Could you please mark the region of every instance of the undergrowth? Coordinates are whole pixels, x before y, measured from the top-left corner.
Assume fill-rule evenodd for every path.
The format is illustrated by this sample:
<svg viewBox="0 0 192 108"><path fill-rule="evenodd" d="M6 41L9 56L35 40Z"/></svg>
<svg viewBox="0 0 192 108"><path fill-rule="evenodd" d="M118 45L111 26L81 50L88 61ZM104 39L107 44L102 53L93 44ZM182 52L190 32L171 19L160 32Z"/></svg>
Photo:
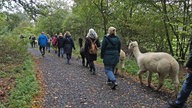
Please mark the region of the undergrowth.
<svg viewBox="0 0 192 108"><path fill-rule="evenodd" d="M0 97L3 100L0 100L0 108L28 108L32 107L33 101L34 96L38 94L39 88L38 82L37 82L34 70L34 64L32 60L32 59L28 53L27 48L27 43L28 42L23 39L19 39L15 37L9 36L3 36L5 37L0 37L0 64L0 77L2 82L5 83L5 86L0 87L0 91L3 93Z"/></svg>

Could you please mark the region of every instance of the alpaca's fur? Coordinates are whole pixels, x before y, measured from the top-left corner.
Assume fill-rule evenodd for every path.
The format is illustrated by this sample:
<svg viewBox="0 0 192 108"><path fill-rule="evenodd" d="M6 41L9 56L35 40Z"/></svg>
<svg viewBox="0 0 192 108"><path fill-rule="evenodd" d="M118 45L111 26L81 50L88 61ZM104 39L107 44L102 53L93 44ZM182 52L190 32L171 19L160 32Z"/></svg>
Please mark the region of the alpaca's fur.
<svg viewBox="0 0 192 108"><path fill-rule="evenodd" d="M121 68L122 77L123 76L123 72L125 68L125 60L126 56L124 51L121 49L120 54L120 60L119 58L120 63L118 63L115 73L116 75L119 67ZM119 66L119 65L120 65L121 66Z"/></svg>
<svg viewBox="0 0 192 108"><path fill-rule="evenodd" d="M80 53L82 61L82 65L88 67L89 65L87 58L85 56L85 51L83 45L83 40L81 41L79 41L80 51ZM86 60L86 65L85 63Z"/></svg>
<svg viewBox="0 0 192 108"><path fill-rule="evenodd" d="M129 48L133 53L137 61L137 63L139 67L138 75L140 80L141 85L142 83L142 74L148 71L149 72L148 77L148 84L149 88L151 85L151 81L152 73L158 73L159 77L159 82L158 86L156 90L159 90L162 86L164 82L164 78L165 80L166 76L169 76L171 78L173 83L174 83L175 89L175 93L174 95L176 96L178 92L179 88L179 81L178 77L179 69L179 65L178 63L170 54L162 52L155 52L141 53L139 49L138 44L136 41L129 43Z"/></svg>
<svg viewBox="0 0 192 108"><path fill-rule="evenodd" d="M35 40L35 47L38 46L38 40Z"/></svg>

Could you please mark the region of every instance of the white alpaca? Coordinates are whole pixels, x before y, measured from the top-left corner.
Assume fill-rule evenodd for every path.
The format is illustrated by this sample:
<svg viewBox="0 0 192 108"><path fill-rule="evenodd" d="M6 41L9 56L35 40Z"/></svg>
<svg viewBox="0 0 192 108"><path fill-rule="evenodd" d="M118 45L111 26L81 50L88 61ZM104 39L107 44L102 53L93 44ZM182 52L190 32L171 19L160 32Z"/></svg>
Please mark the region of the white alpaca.
<svg viewBox="0 0 192 108"><path fill-rule="evenodd" d="M142 74L148 71L149 72L148 77L148 84L149 88L151 85L151 81L152 73L158 73L159 77L159 81L158 86L156 89L157 90L159 90L163 85L165 77L168 76L172 79L172 83L174 83L175 90L175 94L173 95L177 95L179 88L179 81L178 77L179 69L179 65L178 63L170 54L162 52L155 52L141 53L139 49L138 44L136 41L129 43L129 48L133 53L137 61L137 63L139 67L138 75L139 77L140 83L143 84L142 81Z"/></svg>
<svg viewBox="0 0 192 108"><path fill-rule="evenodd" d="M120 63L118 63L117 67L116 67L115 75L117 72L119 67L121 68L122 75L125 68L125 58L126 58L125 52L121 49L121 51L120 51L120 58L119 58ZM120 66L119 65L120 65ZM123 75L122 76L123 76Z"/></svg>

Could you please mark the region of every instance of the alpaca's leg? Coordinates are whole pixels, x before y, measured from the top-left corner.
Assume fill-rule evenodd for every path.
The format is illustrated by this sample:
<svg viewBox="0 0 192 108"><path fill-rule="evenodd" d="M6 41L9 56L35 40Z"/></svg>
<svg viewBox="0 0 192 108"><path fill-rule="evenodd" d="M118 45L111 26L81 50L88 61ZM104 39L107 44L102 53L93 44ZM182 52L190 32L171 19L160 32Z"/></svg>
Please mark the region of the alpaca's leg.
<svg viewBox="0 0 192 108"><path fill-rule="evenodd" d="M117 64L114 71L114 74L117 75L118 71L118 64Z"/></svg>
<svg viewBox="0 0 192 108"><path fill-rule="evenodd" d="M142 79L142 74L146 72L146 71L139 70L138 73L139 79L141 84L143 84Z"/></svg>
<svg viewBox="0 0 192 108"><path fill-rule="evenodd" d="M85 57L86 61L86 67L89 67L90 66L89 63L88 59Z"/></svg>
<svg viewBox="0 0 192 108"><path fill-rule="evenodd" d="M82 64L84 67L85 65L85 58L84 54L81 54Z"/></svg>
<svg viewBox="0 0 192 108"><path fill-rule="evenodd" d="M147 76L148 80L148 87L151 87L152 73L153 72L148 72L148 78Z"/></svg>
<svg viewBox="0 0 192 108"><path fill-rule="evenodd" d="M175 74L169 77L173 78L172 79L172 83L173 83L175 88L173 89L175 90L173 95L174 95L176 98L179 90L180 81L179 83L179 81L178 74Z"/></svg>
<svg viewBox="0 0 192 108"><path fill-rule="evenodd" d="M121 64L121 68L124 69L125 67L125 60L121 60L120 62Z"/></svg>
<svg viewBox="0 0 192 108"><path fill-rule="evenodd" d="M159 91L159 88L160 90L163 85L165 78L165 76L160 74L159 75L159 79L158 88L157 86L156 90Z"/></svg>
<svg viewBox="0 0 192 108"><path fill-rule="evenodd" d="M85 66L85 59L86 58L82 57L82 65Z"/></svg>
<svg viewBox="0 0 192 108"><path fill-rule="evenodd" d="M122 77L124 77L125 65L125 60L121 60L120 64L121 62L121 69Z"/></svg>

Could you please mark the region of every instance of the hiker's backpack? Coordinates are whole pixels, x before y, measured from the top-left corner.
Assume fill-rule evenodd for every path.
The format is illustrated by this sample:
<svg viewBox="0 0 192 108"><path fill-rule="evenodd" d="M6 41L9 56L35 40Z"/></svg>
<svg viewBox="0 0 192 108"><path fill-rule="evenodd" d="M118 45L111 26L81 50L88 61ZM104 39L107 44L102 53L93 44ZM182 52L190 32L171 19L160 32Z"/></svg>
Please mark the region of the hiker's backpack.
<svg viewBox="0 0 192 108"><path fill-rule="evenodd" d="M98 48L96 44L96 40L97 40L96 38L93 42L89 37L89 39L91 43L91 45L89 49L89 53L92 54L97 54Z"/></svg>
<svg viewBox="0 0 192 108"><path fill-rule="evenodd" d="M52 45L57 46L57 37L54 36L52 40Z"/></svg>

